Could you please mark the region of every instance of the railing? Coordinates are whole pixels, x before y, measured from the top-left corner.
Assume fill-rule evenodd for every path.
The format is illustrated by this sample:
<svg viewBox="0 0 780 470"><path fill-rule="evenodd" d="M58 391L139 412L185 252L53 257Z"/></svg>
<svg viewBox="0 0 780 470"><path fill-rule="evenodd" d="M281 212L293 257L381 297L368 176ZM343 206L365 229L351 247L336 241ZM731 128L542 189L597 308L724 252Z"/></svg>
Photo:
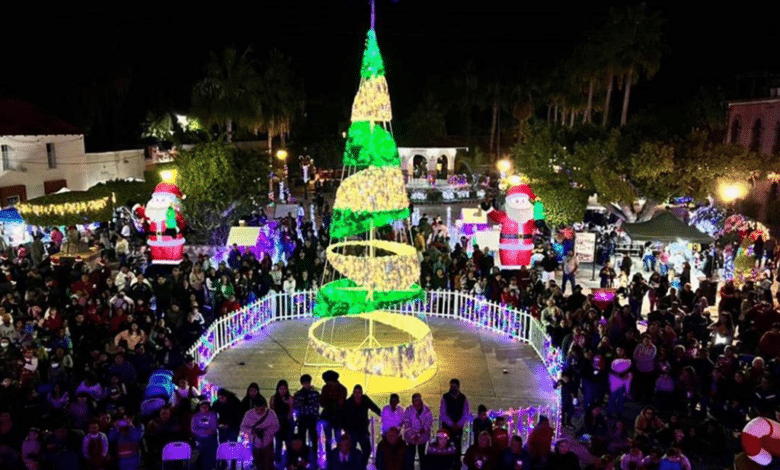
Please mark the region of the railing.
<svg viewBox="0 0 780 470"><path fill-rule="evenodd" d="M456 291L425 291L425 298L387 309L395 313L411 315L429 315L433 317L455 319L504 335L511 339L521 341L530 345L544 363L551 377L556 380L560 373L562 358L558 350L553 347L540 322L528 313ZM273 293L214 322L188 351L203 366L208 365L216 355L257 332L272 322L311 317L317 291L302 291L293 293ZM520 407L507 410L491 410L489 414L495 416L503 415L507 417L510 432L522 435L525 442L529 430L539 415L547 415L558 437L560 428L559 398L554 405L539 407ZM216 386L204 381L203 394L216 397Z"/></svg>

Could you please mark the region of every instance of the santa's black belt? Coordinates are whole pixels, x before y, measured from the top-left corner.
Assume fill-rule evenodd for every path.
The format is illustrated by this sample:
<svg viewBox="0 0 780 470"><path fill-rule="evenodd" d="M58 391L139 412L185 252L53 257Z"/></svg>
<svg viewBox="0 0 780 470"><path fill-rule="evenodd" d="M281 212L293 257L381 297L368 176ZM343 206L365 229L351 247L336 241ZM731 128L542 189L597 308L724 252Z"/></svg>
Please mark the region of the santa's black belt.
<svg viewBox="0 0 780 470"><path fill-rule="evenodd" d="M534 235L530 234L502 234L501 233L500 238L505 239L532 239Z"/></svg>

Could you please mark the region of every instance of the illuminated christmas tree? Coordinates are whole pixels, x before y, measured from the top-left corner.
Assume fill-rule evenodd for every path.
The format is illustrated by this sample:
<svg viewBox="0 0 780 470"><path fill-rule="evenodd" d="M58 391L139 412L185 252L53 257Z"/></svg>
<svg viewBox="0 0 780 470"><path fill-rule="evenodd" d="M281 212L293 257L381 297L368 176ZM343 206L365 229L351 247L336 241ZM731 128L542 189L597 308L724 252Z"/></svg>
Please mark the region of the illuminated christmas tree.
<svg viewBox="0 0 780 470"><path fill-rule="evenodd" d="M372 27L368 33L362 62L360 84L353 103L351 122L343 156L344 178L336 193L330 229L331 243L327 250L327 262L322 284L317 296L314 314L322 319L313 324L309 333L310 344L323 356L343 363L346 368L378 375L412 378L419 377L435 363L432 335L426 324L418 319L404 315L396 315L383 310L425 296L419 285L420 267L416 249L412 246L409 230L409 201L396 143L392 135L390 124L392 114L383 60L377 44L376 34ZM355 315L365 319L369 325L368 335L358 348L345 349L336 347L317 338L313 331L330 318L343 315ZM401 345L382 347L374 336L374 321L408 332L413 340Z"/></svg>
<svg viewBox="0 0 780 470"><path fill-rule="evenodd" d="M360 84L352 108L352 123L349 130L343 158L344 171L349 174L338 188L334 204L330 233L333 242L328 249L328 264L344 277L324 284L318 296L315 314L322 317L368 312L400 302L420 297L423 292L416 283L420 274L416 250L411 244L378 240L378 231L409 218L409 202L396 143L389 130L392 114L383 60L377 44L376 34L373 29L368 32L362 63Z"/></svg>

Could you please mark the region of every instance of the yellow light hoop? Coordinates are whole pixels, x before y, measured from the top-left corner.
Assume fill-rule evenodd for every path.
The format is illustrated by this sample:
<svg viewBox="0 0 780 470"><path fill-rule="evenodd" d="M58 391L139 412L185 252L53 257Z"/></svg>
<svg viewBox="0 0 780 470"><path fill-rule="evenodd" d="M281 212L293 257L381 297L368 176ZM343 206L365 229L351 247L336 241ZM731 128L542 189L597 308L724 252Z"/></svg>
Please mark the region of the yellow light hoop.
<svg viewBox="0 0 780 470"><path fill-rule="evenodd" d="M361 79L360 86L353 103L351 121L354 122L361 121L390 122L392 119L391 105L386 78L383 76L376 76L367 80Z"/></svg>
<svg viewBox="0 0 780 470"><path fill-rule="evenodd" d="M347 241L329 245L326 258L335 269L364 289L369 291L381 291L408 290L420 277L420 270L417 252L414 247L400 243L381 240L371 240L367 241ZM372 247L394 253L393 255L373 257L367 256L353 256L335 252L340 248L354 246Z"/></svg>
<svg viewBox="0 0 780 470"><path fill-rule="evenodd" d="M351 318L358 317L384 324L398 329L410 335L413 339L408 343L376 348L340 347L322 340L315 335L316 330L329 321L335 321L332 317L321 319L313 323L309 329L308 337L310 346L325 358L343 365L346 369L369 374L390 377L397 377L414 380L436 365L436 354L434 348L433 336L427 324L414 316L399 314L379 310L350 316Z"/></svg>
<svg viewBox="0 0 780 470"><path fill-rule="evenodd" d="M343 180L337 191L333 209L349 209L356 212L381 212L408 209L409 203L402 171L397 167L369 167L350 176Z"/></svg>

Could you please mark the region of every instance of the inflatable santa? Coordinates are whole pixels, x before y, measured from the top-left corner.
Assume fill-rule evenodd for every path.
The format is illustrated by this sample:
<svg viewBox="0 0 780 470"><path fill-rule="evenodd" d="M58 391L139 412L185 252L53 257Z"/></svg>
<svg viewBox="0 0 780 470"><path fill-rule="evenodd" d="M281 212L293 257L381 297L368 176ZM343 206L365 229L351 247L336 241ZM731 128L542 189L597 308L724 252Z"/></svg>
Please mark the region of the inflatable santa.
<svg viewBox="0 0 780 470"><path fill-rule="evenodd" d="M536 196L527 184L521 184L508 188L504 212L492 208L488 202L482 203L482 209L486 211L489 219L496 223L501 224L501 231L499 241L499 254L501 266L510 269L531 264L531 257L533 253L533 235L537 227L537 220L543 220L540 211L535 209Z"/></svg>
<svg viewBox="0 0 780 470"><path fill-rule="evenodd" d="M132 209L135 216L142 221L147 233L147 244L150 248L153 262L157 264L178 264L183 258L183 248L185 241L182 232L187 224L181 214L181 205L182 193L176 185L164 182L157 185L150 200L146 206L137 205Z"/></svg>

